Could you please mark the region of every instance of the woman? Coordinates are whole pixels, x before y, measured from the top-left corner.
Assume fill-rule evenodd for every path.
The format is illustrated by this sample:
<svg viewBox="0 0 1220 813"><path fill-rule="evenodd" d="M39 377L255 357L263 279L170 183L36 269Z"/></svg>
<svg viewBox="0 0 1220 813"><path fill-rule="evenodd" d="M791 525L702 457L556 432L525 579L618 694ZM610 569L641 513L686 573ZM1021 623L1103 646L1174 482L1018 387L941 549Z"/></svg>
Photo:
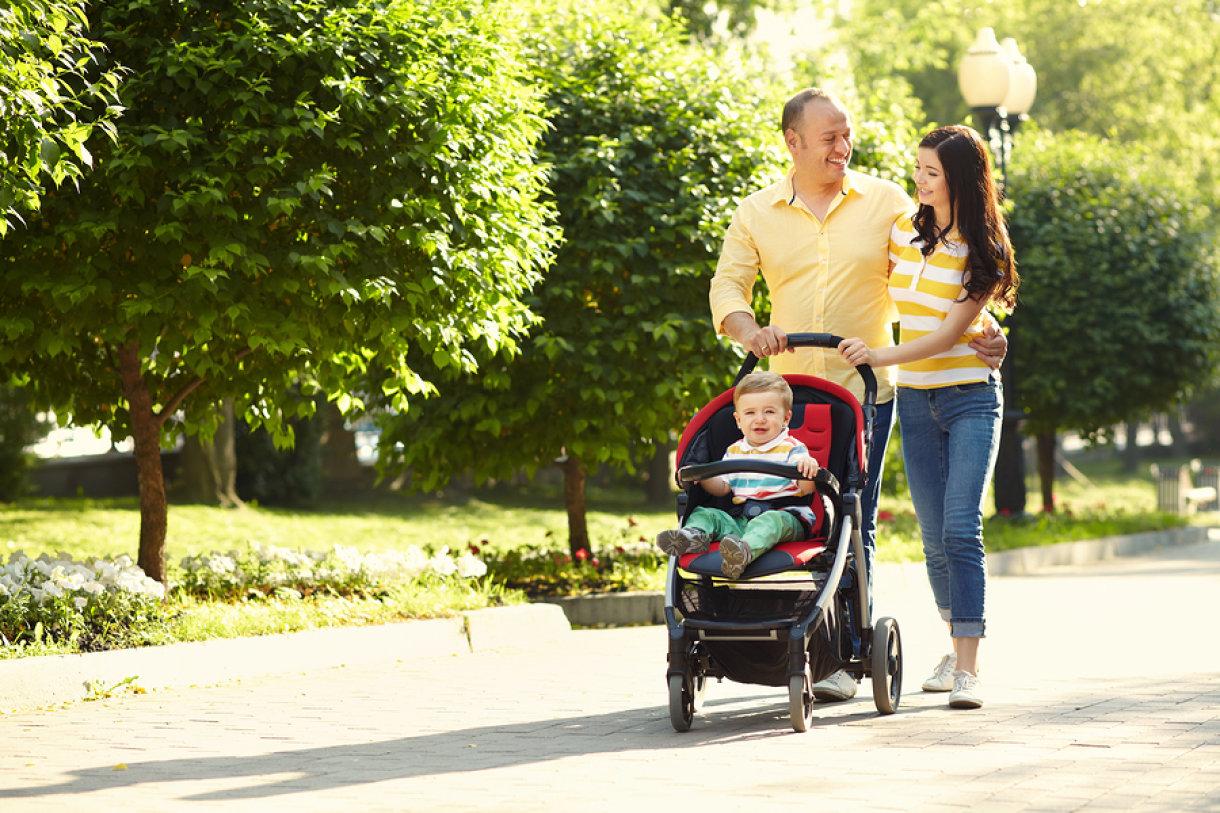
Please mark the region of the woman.
<svg viewBox="0 0 1220 813"><path fill-rule="evenodd" d="M928 691L948 691L951 708L979 708L982 704L977 675L977 652L984 633L985 564L982 537L982 502L994 467L1000 431L1002 400L999 376L975 356L968 343L982 333L982 310L989 303L1012 307L1018 282L1012 250L998 203L988 151L978 133L965 126L945 126L932 131L920 142L914 178L918 192L918 211L898 219L891 232L889 289L900 315L900 344L873 350L858 338L846 339L838 348L850 364L899 365L897 406L907 476L922 534L928 575L941 617L948 622L953 652L945 656L922 687Z"/></svg>

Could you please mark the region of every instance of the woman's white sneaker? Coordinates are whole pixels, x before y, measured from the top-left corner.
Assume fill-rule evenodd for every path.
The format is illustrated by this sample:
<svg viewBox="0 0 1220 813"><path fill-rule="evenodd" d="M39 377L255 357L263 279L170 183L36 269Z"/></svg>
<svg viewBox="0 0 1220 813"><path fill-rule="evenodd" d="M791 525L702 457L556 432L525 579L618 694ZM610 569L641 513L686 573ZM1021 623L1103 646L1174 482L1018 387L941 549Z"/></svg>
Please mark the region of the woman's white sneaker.
<svg viewBox="0 0 1220 813"><path fill-rule="evenodd" d="M981 707L983 703L978 686L979 681L976 675L965 671L954 671L953 676L953 687L949 697L949 707L960 709L975 709Z"/></svg>
<svg viewBox="0 0 1220 813"><path fill-rule="evenodd" d="M927 692L942 692L951 691L954 687L954 672L956 668L956 654L951 653L942 657L932 674L922 682L922 689Z"/></svg>

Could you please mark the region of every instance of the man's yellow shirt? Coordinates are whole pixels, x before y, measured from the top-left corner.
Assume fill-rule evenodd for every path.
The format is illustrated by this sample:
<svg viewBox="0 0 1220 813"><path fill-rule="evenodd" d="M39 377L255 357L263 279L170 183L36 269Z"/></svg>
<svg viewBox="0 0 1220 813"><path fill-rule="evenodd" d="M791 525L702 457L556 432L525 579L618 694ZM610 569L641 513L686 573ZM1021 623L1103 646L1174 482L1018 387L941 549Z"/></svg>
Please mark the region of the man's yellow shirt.
<svg viewBox="0 0 1220 813"><path fill-rule="evenodd" d="M710 290L710 303L716 331L723 333L724 319L733 312L751 312L753 284L761 271L773 309L770 323L789 333L818 332L860 337L873 348L893 345L891 326L897 318L888 291L889 236L894 220L916 208L910 196L897 184L849 169L842 190L830 206L824 220L819 220L794 193L792 175L749 196L740 203L728 230ZM770 369L781 374L802 373L816 375L844 386L863 400L863 382L835 350L804 348L770 358ZM895 367L877 369L879 404L894 397Z"/></svg>

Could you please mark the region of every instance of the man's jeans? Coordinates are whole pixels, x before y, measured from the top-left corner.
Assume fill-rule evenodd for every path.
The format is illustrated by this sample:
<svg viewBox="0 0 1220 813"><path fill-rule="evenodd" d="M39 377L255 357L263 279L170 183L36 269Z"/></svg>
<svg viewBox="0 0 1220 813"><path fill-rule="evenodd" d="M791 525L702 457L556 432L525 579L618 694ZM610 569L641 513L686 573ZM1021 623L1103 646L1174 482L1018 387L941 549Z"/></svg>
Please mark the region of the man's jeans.
<svg viewBox="0 0 1220 813"><path fill-rule="evenodd" d="M922 535L927 571L936 603L943 618L950 623L952 637L984 637L985 563L982 539L982 505L998 452L1003 397L998 380L983 382L924 390L900 387L897 399L906 472Z"/></svg>
<svg viewBox="0 0 1220 813"><path fill-rule="evenodd" d="M872 443L867 464L867 483L861 495L861 507L862 519L861 528L866 555L866 571L870 578L870 584L876 545L876 524L881 481L884 465L884 459L894 424L894 399L877 405Z"/></svg>

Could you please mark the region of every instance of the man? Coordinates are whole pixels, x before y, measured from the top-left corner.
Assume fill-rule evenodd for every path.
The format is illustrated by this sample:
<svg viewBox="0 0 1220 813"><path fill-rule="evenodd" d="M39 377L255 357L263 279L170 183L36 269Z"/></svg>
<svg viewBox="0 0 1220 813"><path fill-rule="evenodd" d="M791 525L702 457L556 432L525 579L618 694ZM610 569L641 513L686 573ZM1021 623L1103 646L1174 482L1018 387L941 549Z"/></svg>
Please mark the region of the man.
<svg viewBox="0 0 1220 813"><path fill-rule="evenodd" d="M851 120L840 103L822 90L805 89L785 103L780 127L793 164L786 178L743 199L729 227L709 296L716 331L725 333L759 357L771 356L770 369L778 373L807 373L839 383L863 400L863 381L835 350L787 347L787 333L820 332L860 337L871 347L891 346L894 316L887 288L890 230L896 218L914 208L911 198L899 185L848 169L853 139ZM870 576L875 540L875 524L883 461L893 423L895 366L878 369L878 407L871 452L867 462L868 482L861 499L863 533ZM844 672L838 672L815 685L814 694L821 700L846 700L856 695L857 683ZM1008 345L994 322L984 337L970 344L980 358L997 369ZM759 327L750 304L754 281L761 270L772 304L771 324Z"/></svg>

